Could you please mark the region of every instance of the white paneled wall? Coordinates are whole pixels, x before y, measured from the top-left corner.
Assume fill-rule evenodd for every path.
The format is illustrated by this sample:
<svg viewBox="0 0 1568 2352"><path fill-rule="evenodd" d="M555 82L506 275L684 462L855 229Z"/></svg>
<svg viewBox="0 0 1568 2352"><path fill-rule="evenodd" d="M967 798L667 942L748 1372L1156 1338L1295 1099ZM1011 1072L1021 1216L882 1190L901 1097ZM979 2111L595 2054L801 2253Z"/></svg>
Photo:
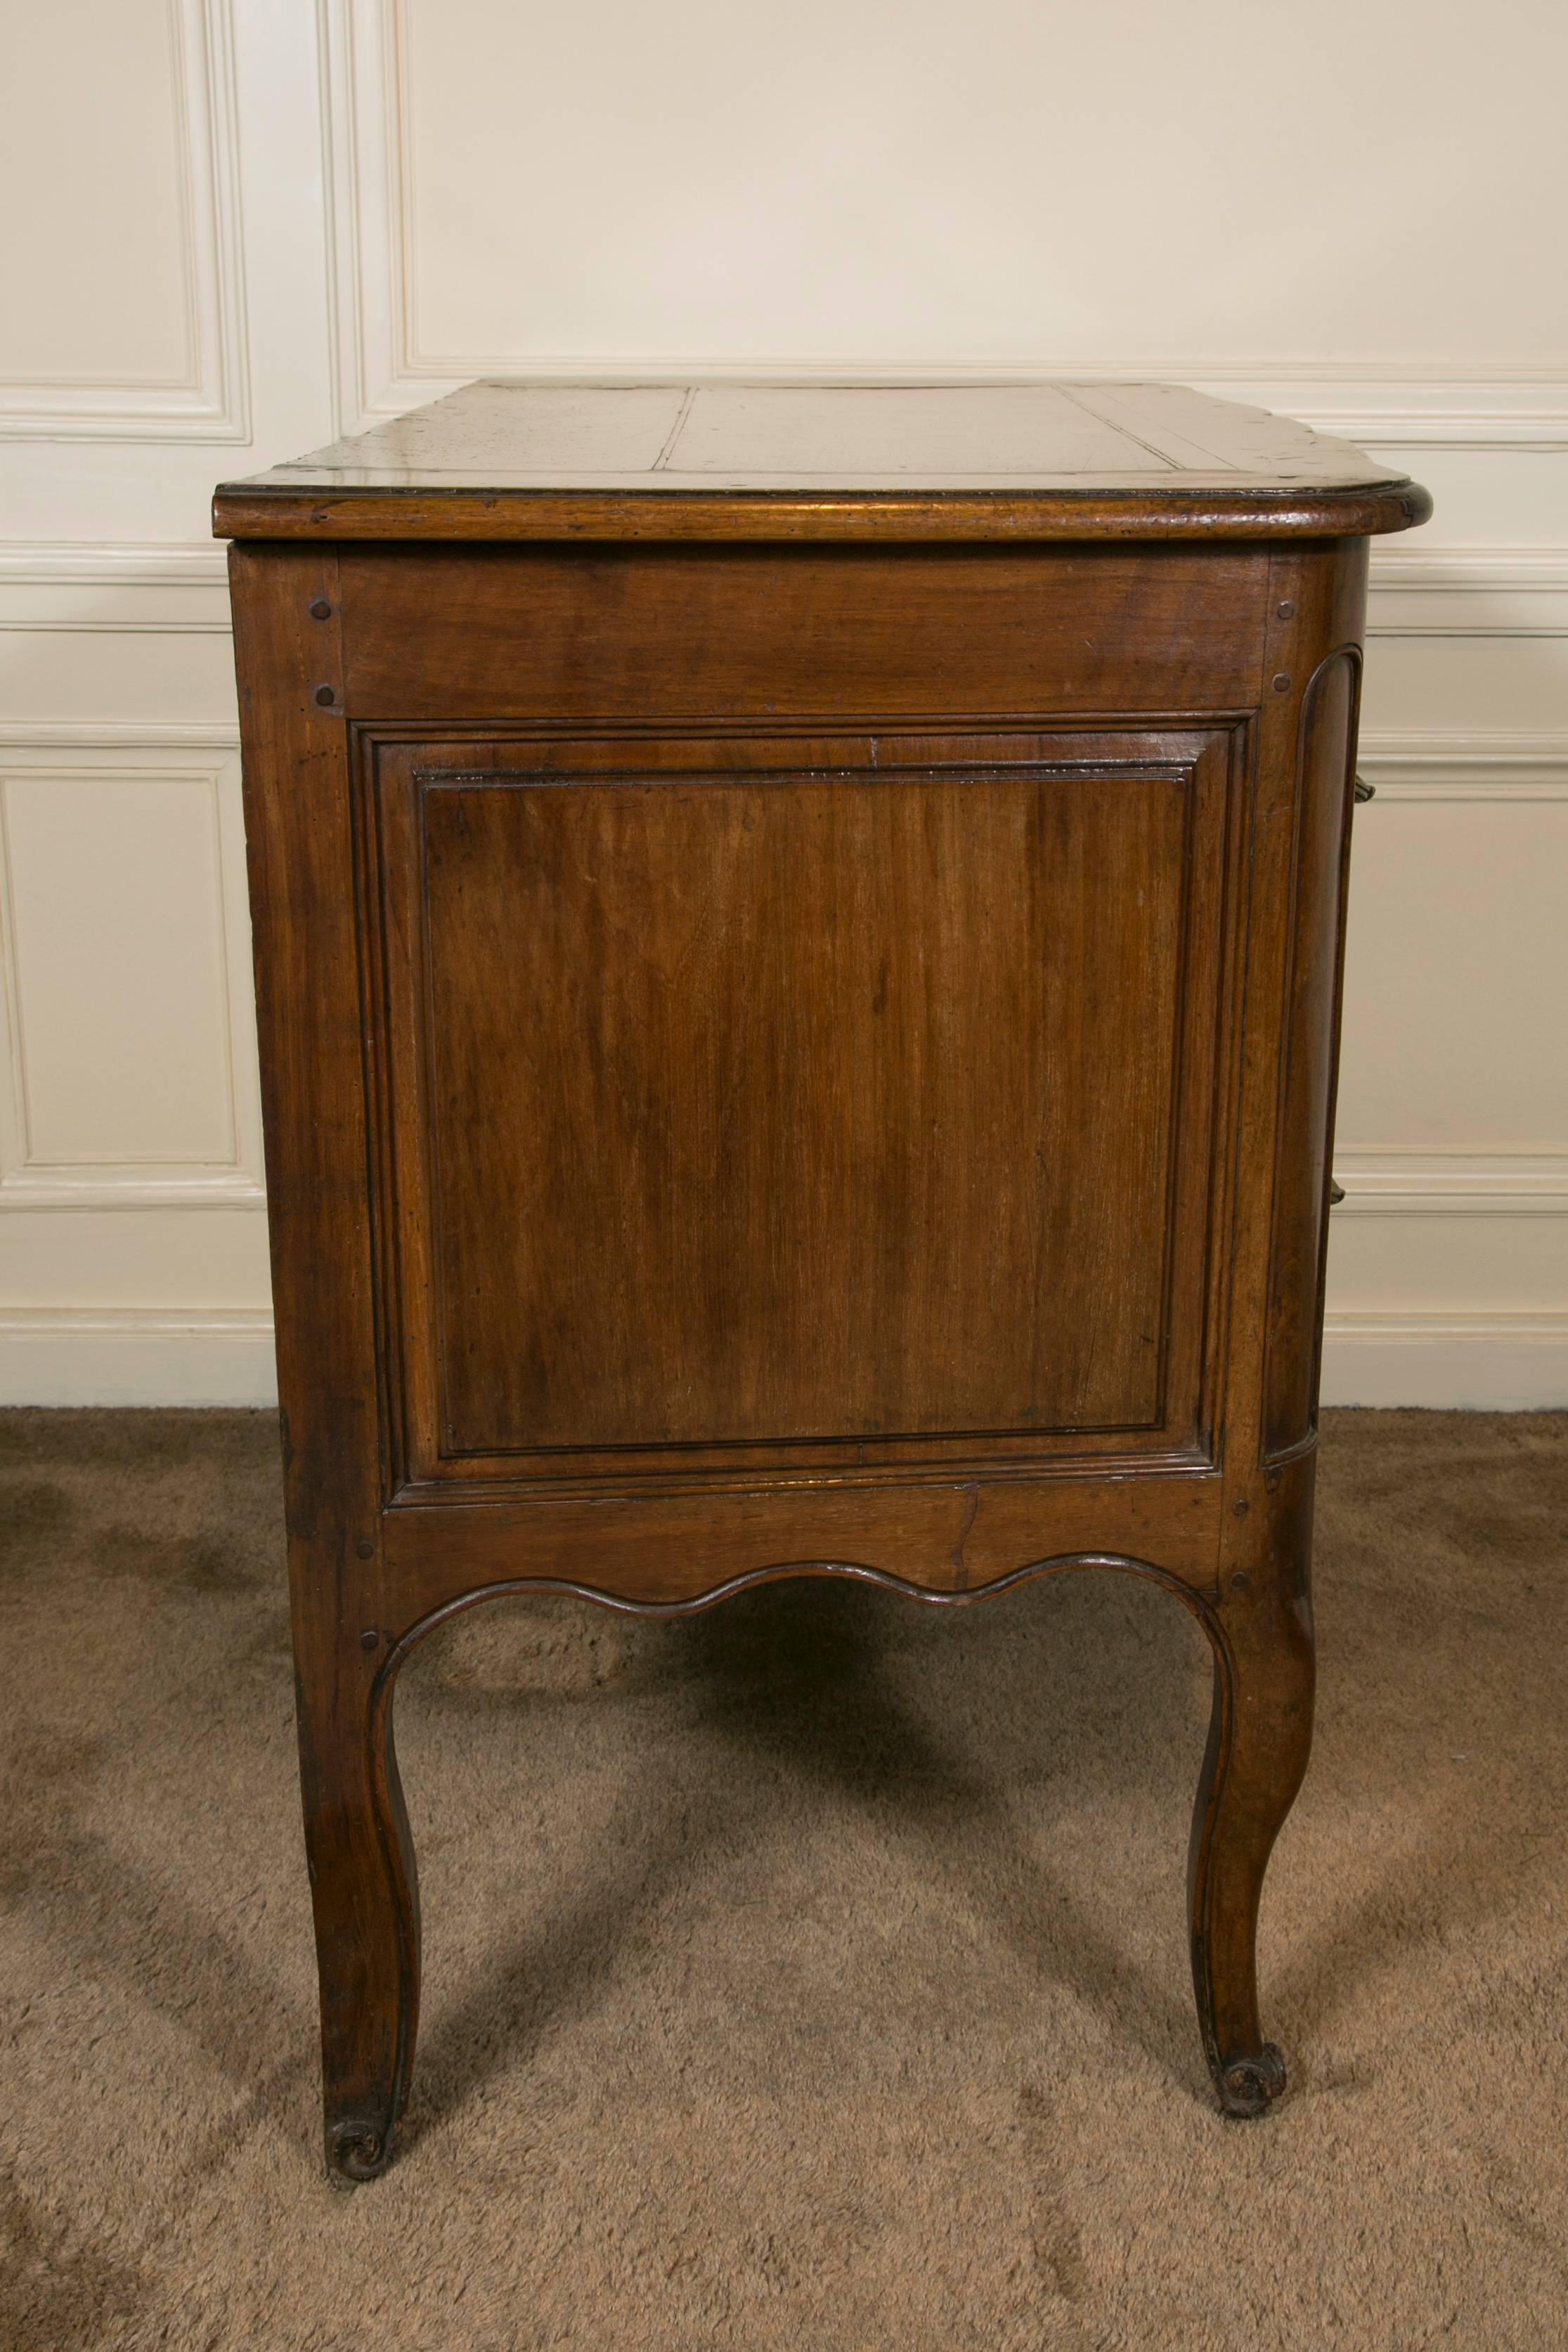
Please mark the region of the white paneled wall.
<svg viewBox="0 0 1568 2352"><path fill-rule="evenodd" d="M1435 522L1375 553L1363 765L1378 795L1358 820L1325 1384L1340 1399L1508 1404L1568 1400L1568 275L1562 267L1568 16L1556 0L1498 0L1479 37L1469 0L1326 0L1314 11L1219 0L1161 11L1140 0L803 0L788 11L592 0L561 10L478 0L13 0L0 10L0 1397L43 1401L261 1400L271 1389L267 1259L223 557L205 537L210 487L488 372L1165 374L1293 412L1366 443L1434 489Z"/></svg>

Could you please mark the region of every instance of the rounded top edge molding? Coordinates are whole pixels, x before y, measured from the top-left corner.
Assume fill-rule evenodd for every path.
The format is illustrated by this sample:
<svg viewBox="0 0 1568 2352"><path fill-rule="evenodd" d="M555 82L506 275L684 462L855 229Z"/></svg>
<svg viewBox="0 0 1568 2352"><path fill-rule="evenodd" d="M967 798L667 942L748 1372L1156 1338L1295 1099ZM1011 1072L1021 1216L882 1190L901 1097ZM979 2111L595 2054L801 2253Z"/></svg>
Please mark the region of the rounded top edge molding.
<svg viewBox="0 0 1568 2352"><path fill-rule="evenodd" d="M242 482L220 487L214 499L214 535L231 540L409 541L470 542L791 542L942 541L1016 544L1038 541L1238 541L1381 536L1414 528L1430 519L1433 499L1423 487L1406 478L1381 484L1298 493L1192 492L870 492L800 495L790 492L461 490L347 488L324 493L317 488Z"/></svg>

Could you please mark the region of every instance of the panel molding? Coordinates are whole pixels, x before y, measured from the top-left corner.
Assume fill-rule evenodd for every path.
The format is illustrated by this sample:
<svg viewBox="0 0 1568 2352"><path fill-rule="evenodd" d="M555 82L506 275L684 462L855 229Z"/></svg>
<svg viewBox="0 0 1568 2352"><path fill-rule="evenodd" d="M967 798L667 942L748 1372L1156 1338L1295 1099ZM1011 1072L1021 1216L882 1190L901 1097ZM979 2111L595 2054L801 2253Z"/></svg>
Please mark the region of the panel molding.
<svg viewBox="0 0 1568 2352"><path fill-rule="evenodd" d="M0 381L0 439L246 441L250 434L236 99L234 68L233 0L166 0L181 149L181 205L184 236L186 326L191 364L186 377L169 383Z"/></svg>
<svg viewBox="0 0 1568 2352"><path fill-rule="evenodd" d="M1552 547L1431 548L1416 537L1415 544L1373 542L1367 628L1368 638L1431 636L1534 638L1568 636L1568 549Z"/></svg>
<svg viewBox="0 0 1568 2352"><path fill-rule="evenodd" d="M110 730L65 722L47 730L0 729L0 1013L5 1029L5 1082L0 1088L0 1212L209 1207L256 1209L266 1204L253 1009L244 833L233 738L204 742L191 738L218 730L152 729ZM30 1144L26 1079L26 1048L5 805L6 788L13 778L57 780L64 787L81 779L165 782L173 775L207 787L214 829L215 887L225 992L225 1088L234 1149L226 1159L152 1162L113 1159L57 1161L34 1151Z"/></svg>

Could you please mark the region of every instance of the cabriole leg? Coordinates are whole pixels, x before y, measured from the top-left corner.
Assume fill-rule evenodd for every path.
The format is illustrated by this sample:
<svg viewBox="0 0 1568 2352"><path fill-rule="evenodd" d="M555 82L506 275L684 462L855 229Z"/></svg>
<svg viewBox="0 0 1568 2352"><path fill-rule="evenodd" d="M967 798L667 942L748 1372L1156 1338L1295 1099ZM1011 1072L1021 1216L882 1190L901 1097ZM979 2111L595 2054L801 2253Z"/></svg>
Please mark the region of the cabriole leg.
<svg viewBox="0 0 1568 2352"><path fill-rule="evenodd" d="M419 1924L414 1859L392 1748L391 1689L377 1687L378 1657L353 1642L321 1658L299 1658L299 1735L305 1823L319 1978L326 2153L332 2178L345 2185L374 2179L388 2164L406 2091L416 2031L419 1986Z"/></svg>
<svg viewBox="0 0 1568 2352"><path fill-rule="evenodd" d="M1233 1573L1207 1626L1215 1653L1214 1700L1207 1747L1195 1809L1189 1863L1189 1910L1193 1974L1200 2032L1221 2105L1228 2115L1243 2117L1262 2115L1285 2086L1281 2052L1262 2037L1257 1992L1256 1933L1261 1887L1270 1853L1304 1775L1311 1742L1314 1668L1312 1615L1305 1547L1282 1546L1269 1559Z"/></svg>

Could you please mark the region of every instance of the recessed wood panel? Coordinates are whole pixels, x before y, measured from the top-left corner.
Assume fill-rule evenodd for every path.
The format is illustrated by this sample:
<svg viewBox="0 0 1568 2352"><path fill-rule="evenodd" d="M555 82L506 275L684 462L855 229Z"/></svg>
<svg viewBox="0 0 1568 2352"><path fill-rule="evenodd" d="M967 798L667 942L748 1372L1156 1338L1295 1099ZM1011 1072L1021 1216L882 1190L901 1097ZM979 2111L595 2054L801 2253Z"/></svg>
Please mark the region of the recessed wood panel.
<svg viewBox="0 0 1568 2352"><path fill-rule="evenodd" d="M1209 1171L1226 737L1193 736L1033 739L1033 757L955 758L951 743L854 744L854 766L757 764L789 745L665 744L638 764L617 744L492 749L382 747L381 843L398 1177L395 1224L416 1469L540 1475L614 1457L873 1462L973 1442L1019 1454L1116 1432L1134 1448L1193 1443L1203 1308L1202 1224ZM1178 1213L1193 1244L1179 1296L1170 1280Z"/></svg>

